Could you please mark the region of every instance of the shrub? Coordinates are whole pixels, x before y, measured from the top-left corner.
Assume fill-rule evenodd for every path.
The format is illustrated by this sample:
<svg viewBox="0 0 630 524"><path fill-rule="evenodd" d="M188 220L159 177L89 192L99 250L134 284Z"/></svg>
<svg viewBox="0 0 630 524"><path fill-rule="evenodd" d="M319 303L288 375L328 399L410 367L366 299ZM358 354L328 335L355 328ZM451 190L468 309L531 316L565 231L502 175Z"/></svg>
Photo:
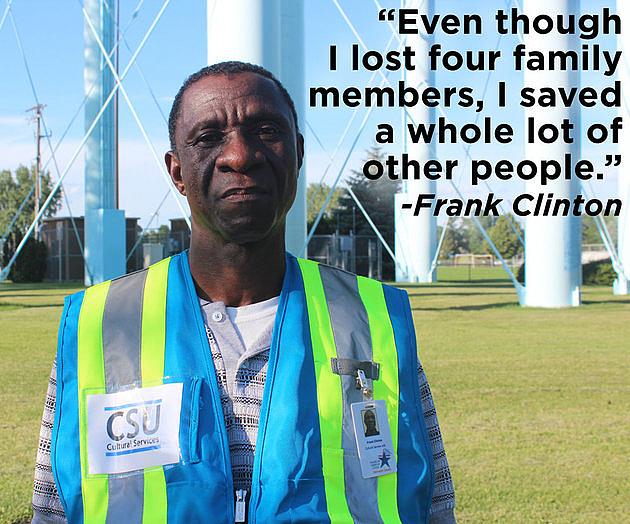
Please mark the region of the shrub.
<svg viewBox="0 0 630 524"><path fill-rule="evenodd" d="M612 266L611 260L601 260L587 263L582 265L582 279L583 285L612 285L616 278L616 274ZM523 264L518 268L516 276L520 283L524 284L525 280L525 265Z"/></svg>
<svg viewBox="0 0 630 524"><path fill-rule="evenodd" d="M9 277L12 281L17 283L34 282L41 282L45 276L46 266L47 249L44 242L29 238L12 267Z"/></svg>
<svg viewBox="0 0 630 524"><path fill-rule="evenodd" d="M595 261L582 265L583 283L589 285L612 285L616 278L616 274L612 266L612 263L608 259L606 260Z"/></svg>

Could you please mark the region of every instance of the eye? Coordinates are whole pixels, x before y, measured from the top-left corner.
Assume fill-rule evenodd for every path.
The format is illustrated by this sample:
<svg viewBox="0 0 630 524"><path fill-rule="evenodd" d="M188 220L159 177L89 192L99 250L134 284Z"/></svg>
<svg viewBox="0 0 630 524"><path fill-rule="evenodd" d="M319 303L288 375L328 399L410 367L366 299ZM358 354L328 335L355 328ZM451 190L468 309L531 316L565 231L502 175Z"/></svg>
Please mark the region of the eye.
<svg viewBox="0 0 630 524"><path fill-rule="evenodd" d="M223 133L217 130L210 130L204 132L197 137L194 142L194 145L212 145L220 143L223 139Z"/></svg>
<svg viewBox="0 0 630 524"><path fill-rule="evenodd" d="M281 132L281 130L279 126L275 124L271 123L265 123L258 126L257 131L259 135L264 139L275 138L279 136Z"/></svg>

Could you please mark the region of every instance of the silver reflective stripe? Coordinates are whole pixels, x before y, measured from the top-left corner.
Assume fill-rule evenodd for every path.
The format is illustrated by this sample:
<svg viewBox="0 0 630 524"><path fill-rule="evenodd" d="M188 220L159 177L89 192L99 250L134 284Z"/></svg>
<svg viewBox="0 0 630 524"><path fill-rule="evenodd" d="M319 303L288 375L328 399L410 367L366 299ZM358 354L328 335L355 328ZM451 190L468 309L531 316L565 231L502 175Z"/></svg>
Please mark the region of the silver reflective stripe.
<svg viewBox="0 0 630 524"><path fill-rule="evenodd" d="M141 471L125 477L115 477L110 475L108 482L108 507L106 524L142 524L144 489L144 473Z"/></svg>
<svg viewBox="0 0 630 524"><path fill-rule="evenodd" d="M103 318L103 351L106 389L108 393L115 392L126 386L141 383L141 338L143 297L147 271L145 270L127 276L117 280L112 281L106 301ZM108 476L108 501L107 524L130 523L142 524L144 493L144 473L140 471L124 476Z"/></svg>
<svg viewBox="0 0 630 524"><path fill-rule="evenodd" d="M319 265L320 273L329 311L338 359L352 359L360 361L372 361L371 339L367 314L359 294L356 276L327 266ZM378 508L377 485L377 478L363 479L356 448L356 443L350 408L351 403L363 401L362 392L356 388L355 376L341 375L344 412L343 416L342 445L344 452L344 470L347 505L356 523L367 524L383 524ZM352 325L356 329L348 329Z"/></svg>
<svg viewBox="0 0 630 524"><path fill-rule="evenodd" d="M141 338L143 295L147 271L141 271L116 280L112 281L106 301L103 318L103 350L106 388L108 393L119 390L123 386L129 385L141 381Z"/></svg>

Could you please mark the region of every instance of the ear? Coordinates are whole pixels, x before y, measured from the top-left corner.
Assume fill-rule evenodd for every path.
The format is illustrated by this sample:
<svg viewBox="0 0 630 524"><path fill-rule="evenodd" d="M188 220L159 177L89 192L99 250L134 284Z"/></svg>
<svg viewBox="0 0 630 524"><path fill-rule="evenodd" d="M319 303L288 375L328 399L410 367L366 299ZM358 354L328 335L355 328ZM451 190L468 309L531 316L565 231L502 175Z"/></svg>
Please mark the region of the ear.
<svg viewBox="0 0 630 524"><path fill-rule="evenodd" d="M298 132L297 135L297 144L298 166L298 170L302 167L303 163L304 153L304 138L302 134Z"/></svg>
<svg viewBox="0 0 630 524"><path fill-rule="evenodd" d="M181 195L186 196L186 190L183 179L181 173L181 166L178 158L176 152L171 150L165 153L165 163L170 176L173 183Z"/></svg>

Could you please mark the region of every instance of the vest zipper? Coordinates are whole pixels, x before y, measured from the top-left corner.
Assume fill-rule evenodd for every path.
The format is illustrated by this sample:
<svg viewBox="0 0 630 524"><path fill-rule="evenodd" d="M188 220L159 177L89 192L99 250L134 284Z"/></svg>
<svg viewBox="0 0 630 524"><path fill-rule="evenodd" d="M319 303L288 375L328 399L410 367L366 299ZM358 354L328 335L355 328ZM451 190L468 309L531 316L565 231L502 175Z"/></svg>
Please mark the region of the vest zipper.
<svg viewBox="0 0 630 524"><path fill-rule="evenodd" d="M234 521L236 523L241 523L245 522L246 518L246 502L247 490L236 490L235 514Z"/></svg>

